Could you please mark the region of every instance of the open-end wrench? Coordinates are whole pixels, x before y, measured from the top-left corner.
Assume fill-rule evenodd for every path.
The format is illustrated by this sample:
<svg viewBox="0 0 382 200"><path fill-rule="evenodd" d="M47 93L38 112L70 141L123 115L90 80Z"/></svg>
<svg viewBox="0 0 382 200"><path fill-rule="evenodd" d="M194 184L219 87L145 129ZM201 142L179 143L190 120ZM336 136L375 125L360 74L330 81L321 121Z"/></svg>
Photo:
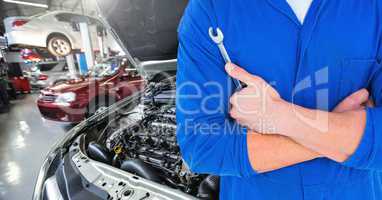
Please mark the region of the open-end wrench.
<svg viewBox="0 0 382 200"><path fill-rule="evenodd" d="M214 30L211 26L209 29L209 35L212 40L218 47L221 54L223 58L226 63L231 63L231 60L225 47L223 41L224 43L224 35L220 28L216 28L216 35ZM232 78L233 81L236 87L236 91L240 90L244 87L243 86L239 80Z"/></svg>

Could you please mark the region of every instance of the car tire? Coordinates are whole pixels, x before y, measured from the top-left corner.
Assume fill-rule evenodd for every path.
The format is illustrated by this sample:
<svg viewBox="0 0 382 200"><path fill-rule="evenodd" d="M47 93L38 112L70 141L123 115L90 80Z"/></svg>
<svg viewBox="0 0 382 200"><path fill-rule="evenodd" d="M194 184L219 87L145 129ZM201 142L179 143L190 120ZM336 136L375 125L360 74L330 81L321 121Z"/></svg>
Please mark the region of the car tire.
<svg viewBox="0 0 382 200"><path fill-rule="evenodd" d="M47 46L48 50L52 55L60 57L69 55L72 51L72 47L70 42L66 37L62 36L53 36L48 39Z"/></svg>

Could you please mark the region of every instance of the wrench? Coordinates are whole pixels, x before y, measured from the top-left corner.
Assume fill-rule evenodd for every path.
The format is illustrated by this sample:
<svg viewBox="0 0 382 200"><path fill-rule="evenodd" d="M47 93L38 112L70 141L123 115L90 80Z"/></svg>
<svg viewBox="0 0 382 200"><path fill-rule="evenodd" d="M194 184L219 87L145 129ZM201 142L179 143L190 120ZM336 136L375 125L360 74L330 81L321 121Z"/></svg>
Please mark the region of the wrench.
<svg viewBox="0 0 382 200"><path fill-rule="evenodd" d="M209 35L212 40L218 47L221 54L223 58L226 63L231 63L231 60L225 47L223 42L224 40L224 35L220 28L216 28L216 35L213 28L211 26L209 29ZM233 81L235 86L236 86L236 91L240 90L244 87L243 86L239 80L235 79L232 78Z"/></svg>
<svg viewBox="0 0 382 200"><path fill-rule="evenodd" d="M220 28L217 28L216 31L216 35L213 28L211 26L209 29L209 35L212 40L218 47L222 56L226 63L230 63L231 61L231 60L228 54L223 42L224 40L224 35Z"/></svg>

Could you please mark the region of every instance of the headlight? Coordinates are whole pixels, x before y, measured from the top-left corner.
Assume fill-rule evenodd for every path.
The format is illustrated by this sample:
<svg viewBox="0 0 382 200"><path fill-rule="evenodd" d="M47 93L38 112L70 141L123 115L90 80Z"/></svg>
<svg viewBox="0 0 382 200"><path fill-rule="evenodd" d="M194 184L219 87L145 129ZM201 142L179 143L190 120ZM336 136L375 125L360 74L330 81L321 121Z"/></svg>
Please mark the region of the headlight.
<svg viewBox="0 0 382 200"><path fill-rule="evenodd" d="M56 104L64 105L68 105L67 104L72 102L75 101L76 97L76 94L72 92L67 92L69 93L63 93L58 95L55 101Z"/></svg>

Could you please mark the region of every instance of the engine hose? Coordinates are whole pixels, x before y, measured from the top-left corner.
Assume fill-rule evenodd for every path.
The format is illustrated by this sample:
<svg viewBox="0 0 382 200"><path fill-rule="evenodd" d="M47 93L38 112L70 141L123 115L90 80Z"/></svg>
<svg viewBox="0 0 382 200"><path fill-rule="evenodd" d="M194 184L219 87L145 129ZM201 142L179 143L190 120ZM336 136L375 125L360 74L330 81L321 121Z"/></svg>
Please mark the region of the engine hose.
<svg viewBox="0 0 382 200"><path fill-rule="evenodd" d="M112 160L112 166L116 167L117 168L121 167L120 166L120 162L119 155L117 154L115 154Z"/></svg>
<svg viewBox="0 0 382 200"><path fill-rule="evenodd" d="M105 148L99 144L94 142L90 142L88 146L88 156L93 159L100 162L108 164L112 164L113 156L113 154L111 153Z"/></svg>
<svg viewBox="0 0 382 200"><path fill-rule="evenodd" d="M167 182L167 183L173 187L177 188L180 186L174 182L171 178L166 177L165 179Z"/></svg>
<svg viewBox="0 0 382 200"><path fill-rule="evenodd" d="M220 182L220 178L221 177L217 176L210 175L202 181L198 189L198 193L197 197L206 200L215 200L219 199Z"/></svg>
<svg viewBox="0 0 382 200"><path fill-rule="evenodd" d="M162 183L163 181L156 169L147 164L142 161L137 159L132 159L134 160L127 160L122 162L121 167L122 170L129 172L141 177L158 183Z"/></svg>

